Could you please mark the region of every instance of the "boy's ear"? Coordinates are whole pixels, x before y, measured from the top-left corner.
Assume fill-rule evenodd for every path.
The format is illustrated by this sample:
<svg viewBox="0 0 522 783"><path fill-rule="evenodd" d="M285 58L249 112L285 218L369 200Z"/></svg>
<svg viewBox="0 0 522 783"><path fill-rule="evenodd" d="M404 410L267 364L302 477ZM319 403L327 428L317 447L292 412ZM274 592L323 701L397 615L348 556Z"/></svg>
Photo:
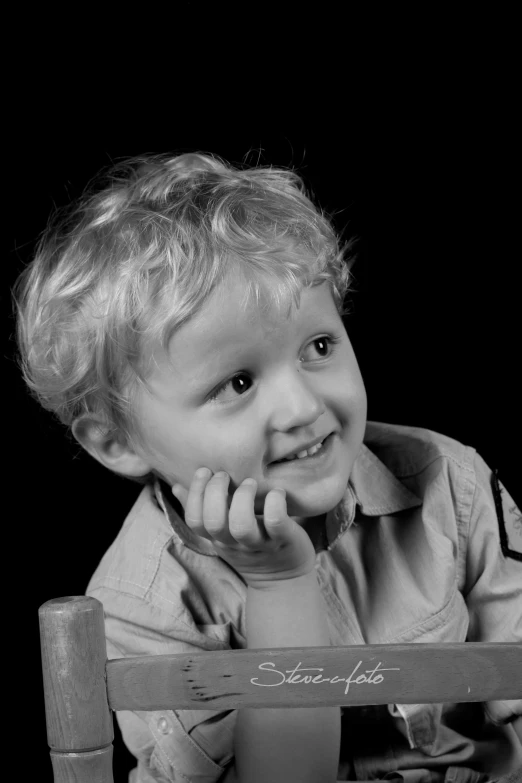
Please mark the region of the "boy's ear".
<svg viewBox="0 0 522 783"><path fill-rule="evenodd" d="M152 468L145 458L134 452L131 448L120 441L98 417L86 414L73 421L72 432L75 438L89 454L111 470L129 476L143 476L151 472Z"/></svg>

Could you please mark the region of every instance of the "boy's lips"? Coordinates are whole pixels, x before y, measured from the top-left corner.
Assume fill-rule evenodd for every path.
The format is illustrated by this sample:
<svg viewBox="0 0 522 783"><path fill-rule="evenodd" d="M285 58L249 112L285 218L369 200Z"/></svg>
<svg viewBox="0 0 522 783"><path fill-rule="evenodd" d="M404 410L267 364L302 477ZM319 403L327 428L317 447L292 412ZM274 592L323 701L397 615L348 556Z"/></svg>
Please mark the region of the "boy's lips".
<svg viewBox="0 0 522 783"><path fill-rule="evenodd" d="M320 449L314 454L301 459L286 460L281 462L272 462L267 465L267 469L270 473L290 470L293 472L300 469L309 471L320 467L324 467L330 460L333 450L335 433L330 433L324 440Z"/></svg>
<svg viewBox="0 0 522 783"><path fill-rule="evenodd" d="M295 446L293 449L289 450L275 460L273 460L271 464L275 462L280 462L284 460L288 457L295 457L303 451L307 451L317 445L324 442L330 432L317 437L304 443L299 446Z"/></svg>

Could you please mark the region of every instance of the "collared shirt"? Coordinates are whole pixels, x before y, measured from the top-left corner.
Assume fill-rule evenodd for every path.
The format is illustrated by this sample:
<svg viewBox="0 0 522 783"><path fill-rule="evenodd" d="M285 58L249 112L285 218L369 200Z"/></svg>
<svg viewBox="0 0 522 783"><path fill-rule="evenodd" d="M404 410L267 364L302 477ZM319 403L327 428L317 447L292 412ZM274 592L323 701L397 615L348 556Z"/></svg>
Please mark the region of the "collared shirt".
<svg viewBox="0 0 522 783"><path fill-rule="evenodd" d="M465 642L522 642L522 517L512 498L473 448L426 429L369 422L342 501L327 514L322 539L315 543L317 579L325 602L332 645ZM242 648L246 647L245 609L246 586L240 575L217 555L211 542L195 535L184 523L182 509L162 481L144 488L85 591L104 605L108 658ZM342 736L338 780L393 779L413 783L481 783L522 767L522 747L510 722L522 713L522 700L483 703L408 705L395 704L341 709ZM150 712L119 711L116 716L126 745L139 761L130 779L133 783L233 781L233 732L238 711L166 710Z"/></svg>

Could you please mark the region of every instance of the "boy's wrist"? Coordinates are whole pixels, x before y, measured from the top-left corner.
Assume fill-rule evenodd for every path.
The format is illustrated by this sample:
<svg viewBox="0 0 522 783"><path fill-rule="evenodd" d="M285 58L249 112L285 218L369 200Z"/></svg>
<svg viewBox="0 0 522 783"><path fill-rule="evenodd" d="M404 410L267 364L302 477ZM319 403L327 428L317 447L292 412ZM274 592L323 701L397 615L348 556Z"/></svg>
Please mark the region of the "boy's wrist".
<svg viewBox="0 0 522 783"><path fill-rule="evenodd" d="M267 581L256 587L249 586L247 593L246 610L247 648L254 649L272 647L330 646L330 638L326 608L315 570L308 573L291 579L275 581Z"/></svg>
<svg viewBox="0 0 522 783"><path fill-rule="evenodd" d="M248 589L261 593L265 592L268 593L280 592L281 594L307 588L311 585L316 586L317 582L315 567L302 573L297 572L292 574L284 573L271 575L269 578L264 578L246 579Z"/></svg>

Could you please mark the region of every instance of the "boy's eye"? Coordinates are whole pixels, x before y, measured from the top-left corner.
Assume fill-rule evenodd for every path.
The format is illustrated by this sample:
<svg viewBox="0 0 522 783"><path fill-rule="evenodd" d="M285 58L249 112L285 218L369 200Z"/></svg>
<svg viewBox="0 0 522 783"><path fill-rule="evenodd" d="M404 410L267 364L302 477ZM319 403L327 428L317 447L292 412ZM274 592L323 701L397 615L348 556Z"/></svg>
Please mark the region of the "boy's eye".
<svg viewBox="0 0 522 783"><path fill-rule="evenodd" d="M235 375L216 389L208 399L209 402L214 401L220 396L222 392L230 386L233 391L240 395L247 391L251 382L250 376L245 372L240 372ZM315 339L308 345L318 345L318 353L322 354L321 358L326 358L328 354L328 345L332 346L331 355L335 354L337 344L341 342L341 337L324 336Z"/></svg>

